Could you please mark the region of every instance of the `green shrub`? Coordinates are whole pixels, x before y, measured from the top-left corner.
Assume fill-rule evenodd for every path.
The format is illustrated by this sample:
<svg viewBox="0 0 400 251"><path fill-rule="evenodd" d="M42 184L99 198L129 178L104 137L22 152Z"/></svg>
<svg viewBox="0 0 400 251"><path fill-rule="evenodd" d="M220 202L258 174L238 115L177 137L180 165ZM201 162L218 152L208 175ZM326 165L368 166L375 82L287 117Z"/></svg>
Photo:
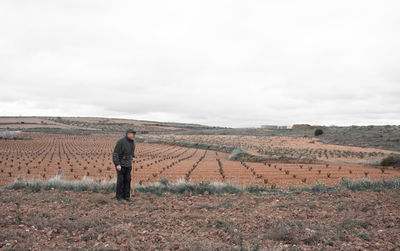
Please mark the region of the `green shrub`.
<svg viewBox="0 0 400 251"><path fill-rule="evenodd" d="M160 180L159 184L143 186L137 186L135 189L136 192L149 193L160 195L165 194L163 193L169 192L175 194L208 194L219 194L228 193L233 194L242 192L242 190L230 184L226 183L211 183L207 182L195 183L189 183L185 182L174 184L170 184L166 185Z"/></svg>
<svg viewBox="0 0 400 251"><path fill-rule="evenodd" d="M52 189L63 191L77 191L75 192L84 191L88 191L97 192L102 191L108 193L115 192L116 187L116 183L106 183L108 182L97 183L92 180L88 178L84 178L78 181L70 181L62 179L62 176L57 175L49 180L43 181L22 181L18 180L10 185L5 187L7 189L14 189L12 190L20 189L24 189L29 190L34 192L38 192L42 190L54 190Z"/></svg>
<svg viewBox="0 0 400 251"><path fill-rule="evenodd" d="M314 133L315 136L319 136L323 134L323 130L321 129L316 129Z"/></svg>
<svg viewBox="0 0 400 251"><path fill-rule="evenodd" d="M342 180L339 185L332 187L328 187L323 184L318 184L312 187L292 187L286 190L280 189L269 189L265 186L251 185L243 189L236 187L229 183L210 183L208 182L194 183L183 182L174 184L170 183L166 178L162 178L158 183L151 185L140 185L135 187L135 192L161 195L167 192L174 194L187 194L198 195L207 194L211 195L249 193L256 194L260 193L271 194L297 194L301 192L322 193L341 190L360 191L370 190L377 191L393 189L400 190L400 178L384 179L380 181L373 181L368 179L349 181L351 180ZM15 190L24 189L36 192L43 190L78 191L82 191L103 192L108 193L115 192L116 188L116 183L98 183L88 179L84 179L80 181L67 181L62 179L58 176L46 181L21 181L19 180L3 188Z"/></svg>
<svg viewBox="0 0 400 251"><path fill-rule="evenodd" d="M256 186L252 185L247 187L246 187L245 191L249 192L250 193L259 193L271 191L266 187L264 186L254 185Z"/></svg>
<svg viewBox="0 0 400 251"><path fill-rule="evenodd" d="M161 185L168 186L169 184L169 182L167 178L166 177L162 177L164 178L161 178L159 182L160 182Z"/></svg>
<svg viewBox="0 0 400 251"><path fill-rule="evenodd" d="M240 160L247 156L250 156L245 150L244 148L235 148L228 157L229 160Z"/></svg>
<svg viewBox="0 0 400 251"><path fill-rule="evenodd" d="M329 188L324 184L318 184L314 185L311 189L311 193L312 192L316 193L327 192Z"/></svg>
<svg viewBox="0 0 400 251"><path fill-rule="evenodd" d="M390 154L390 155L386 157L381 160L381 165L384 166L400 166L400 154Z"/></svg>
<svg viewBox="0 0 400 251"><path fill-rule="evenodd" d="M392 189L400 189L400 179L398 178L394 178L386 180L384 179L381 181L362 180L356 181L342 180L341 184L340 185L341 187L347 190L356 191L373 190Z"/></svg>

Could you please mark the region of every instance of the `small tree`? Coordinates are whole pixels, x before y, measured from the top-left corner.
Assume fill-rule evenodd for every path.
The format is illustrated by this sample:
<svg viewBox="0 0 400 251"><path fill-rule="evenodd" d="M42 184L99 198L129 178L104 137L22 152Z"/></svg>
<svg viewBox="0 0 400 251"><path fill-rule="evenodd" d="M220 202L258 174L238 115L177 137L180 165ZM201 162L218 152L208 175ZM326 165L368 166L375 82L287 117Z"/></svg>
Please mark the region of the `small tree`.
<svg viewBox="0 0 400 251"><path fill-rule="evenodd" d="M321 129L316 129L314 133L315 136L319 136L323 134L323 130Z"/></svg>
<svg viewBox="0 0 400 251"><path fill-rule="evenodd" d="M400 166L400 154L390 154L390 155L382 159L380 164L383 166Z"/></svg>

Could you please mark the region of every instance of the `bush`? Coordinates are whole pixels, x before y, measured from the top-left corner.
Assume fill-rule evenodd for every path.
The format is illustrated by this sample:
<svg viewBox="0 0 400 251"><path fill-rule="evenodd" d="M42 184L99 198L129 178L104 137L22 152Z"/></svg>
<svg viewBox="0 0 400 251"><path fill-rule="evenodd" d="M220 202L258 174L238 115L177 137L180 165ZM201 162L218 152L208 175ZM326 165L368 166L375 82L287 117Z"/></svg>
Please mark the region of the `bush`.
<svg viewBox="0 0 400 251"><path fill-rule="evenodd" d="M390 155L386 157L381 160L381 165L384 166L400 166L400 154L390 154Z"/></svg>
<svg viewBox="0 0 400 251"><path fill-rule="evenodd" d="M391 179L379 181L374 181L366 179L367 180L352 181L346 180L342 180L340 186L345 189L347 190L356 191L364 191L369 190L378 191L384 189L400 189L400 179L393 178Z"/></svg>
<svg viewBox="0 0 400 251"><path fill-rule="evenodd" d="M4 131L0 132L0 139L17 139L21 132L19 131Z"/></svg>
<svg viewBox="0 0 400 251"><path fill-rule="evenodd" d="M185 182L176 184L166 183L164 179L161 179L158 185L138 186L135 189L136 192L146 193L150 193L158 195L161 195L168 192L175 194L211 194L209 195L215 194L219 194L228 193L233 194L242 192L242 190L230 184L224 183L210 183L206 182L196 183L189 183Z"/></svg>
<svg viewBox="0 0 400 251"><path fill-rule="evenodd" d="M244 148L238 148L234 149L231 153L228 158L230 160L238 160L247 155L248 155L245 150Z"/></svg>
<svg viewBox="0 0 400 251"><path fill-rule="evenodd" d="M167 178L166 177L162 177L164 178L161 178L159 182L160 182L161 185L168 186L169 184L169 182Z"/></svg>
<svg viewBox="0 0 400 251"><path fill-rule="evenodd" d="M250 193L256 193L269 192L270 190L266 187L261 186L257 185L253 186L255 185L251 185L247 187L246 187L245 191L249 192Z"/></svg>
<svg viewBox="0 0 400 251"><path fill-rule="evenodd" d="M60 175L56 175L56 176L45 181L22 181L18 180L10 185L9 185L4 188L13 190L20 189L24 189L29 190L35 192L39 192L42 190L51 190L53 189L61 191L77 191L75 192L84 191L88 191L97 192L102 191L108 193L114 192L116 188L116 183L104 182L99 183L95 182L89 178L85 177L81 180L73 181L64 180Z"/></svg>
<svg viewBox="0 0 400 251"><path fill-rule="evenodd" d="M168 192L174 194L210 195L250 193L253 194L297 194L301 192L322 193L328 193L334 191L346 190L351 191L363 191L370 190L374 191L389 190L400 190L400 178L384 179L380 181L375 181L367 179L357 180L352 181L344 179L340 184L333 187L328 187L323 184L318 184L312 187L292 187L286 190L280 189L269 189L263 186L253 185L247 187L243 189L239 188L228 183L221 183L217 182L213 183L206 182L196 183L189 183L185 182L179 183L169 183L166 177L156 184L143 186L141 185L135 187L135 192L161 195ZM48 190L73 191L77 192L82 191L103 192L108 193L115 192L116 187L116 183L105 182L97 183L88 178L85 178L79 181L69 181L62 179L59 175L46 181L37 181L31 182L18 180L12 184L4 187L4 188L12 190L24 189L39 193L42 190Z"/></svg>
<svg viewBox="0 0 400 251"><path fill-rule="evenodd" d="M315 136L319 136L323 134L323 130L321 129L316 129L314 133Z"/></svg>

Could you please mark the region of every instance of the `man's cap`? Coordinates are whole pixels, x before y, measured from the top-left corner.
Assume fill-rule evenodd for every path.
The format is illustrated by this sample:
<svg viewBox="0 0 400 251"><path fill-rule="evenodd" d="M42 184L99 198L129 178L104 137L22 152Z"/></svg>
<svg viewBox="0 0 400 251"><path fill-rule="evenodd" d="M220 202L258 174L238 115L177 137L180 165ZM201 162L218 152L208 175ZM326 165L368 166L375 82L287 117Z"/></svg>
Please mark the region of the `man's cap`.
<svg viewBox="0 0 400 251"><path fill-rule="evenodd" d="M137 132L132 129L127 129L126 131L126 135L127 133L131 133L136 134L136 133Z"/></svg>

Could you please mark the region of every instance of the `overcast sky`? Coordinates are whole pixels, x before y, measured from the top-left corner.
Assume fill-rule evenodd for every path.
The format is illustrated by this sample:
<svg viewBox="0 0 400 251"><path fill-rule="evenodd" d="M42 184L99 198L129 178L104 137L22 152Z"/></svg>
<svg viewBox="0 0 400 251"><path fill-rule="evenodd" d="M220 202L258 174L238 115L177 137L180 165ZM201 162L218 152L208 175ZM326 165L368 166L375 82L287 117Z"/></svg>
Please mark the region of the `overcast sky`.
<svg viewBox="0 0 400 251"><path fill-rule="evenodd" d="M400 0L288 1L282 0L238 1L198 0L166 1L102 1L66 0L33 1L1 0L0 8L0 116L14 115L99 116L166 121L189 122L211 125L242 127L266 124L289 125L296 123L321 124L325 125L400 124Z"/></svg>

